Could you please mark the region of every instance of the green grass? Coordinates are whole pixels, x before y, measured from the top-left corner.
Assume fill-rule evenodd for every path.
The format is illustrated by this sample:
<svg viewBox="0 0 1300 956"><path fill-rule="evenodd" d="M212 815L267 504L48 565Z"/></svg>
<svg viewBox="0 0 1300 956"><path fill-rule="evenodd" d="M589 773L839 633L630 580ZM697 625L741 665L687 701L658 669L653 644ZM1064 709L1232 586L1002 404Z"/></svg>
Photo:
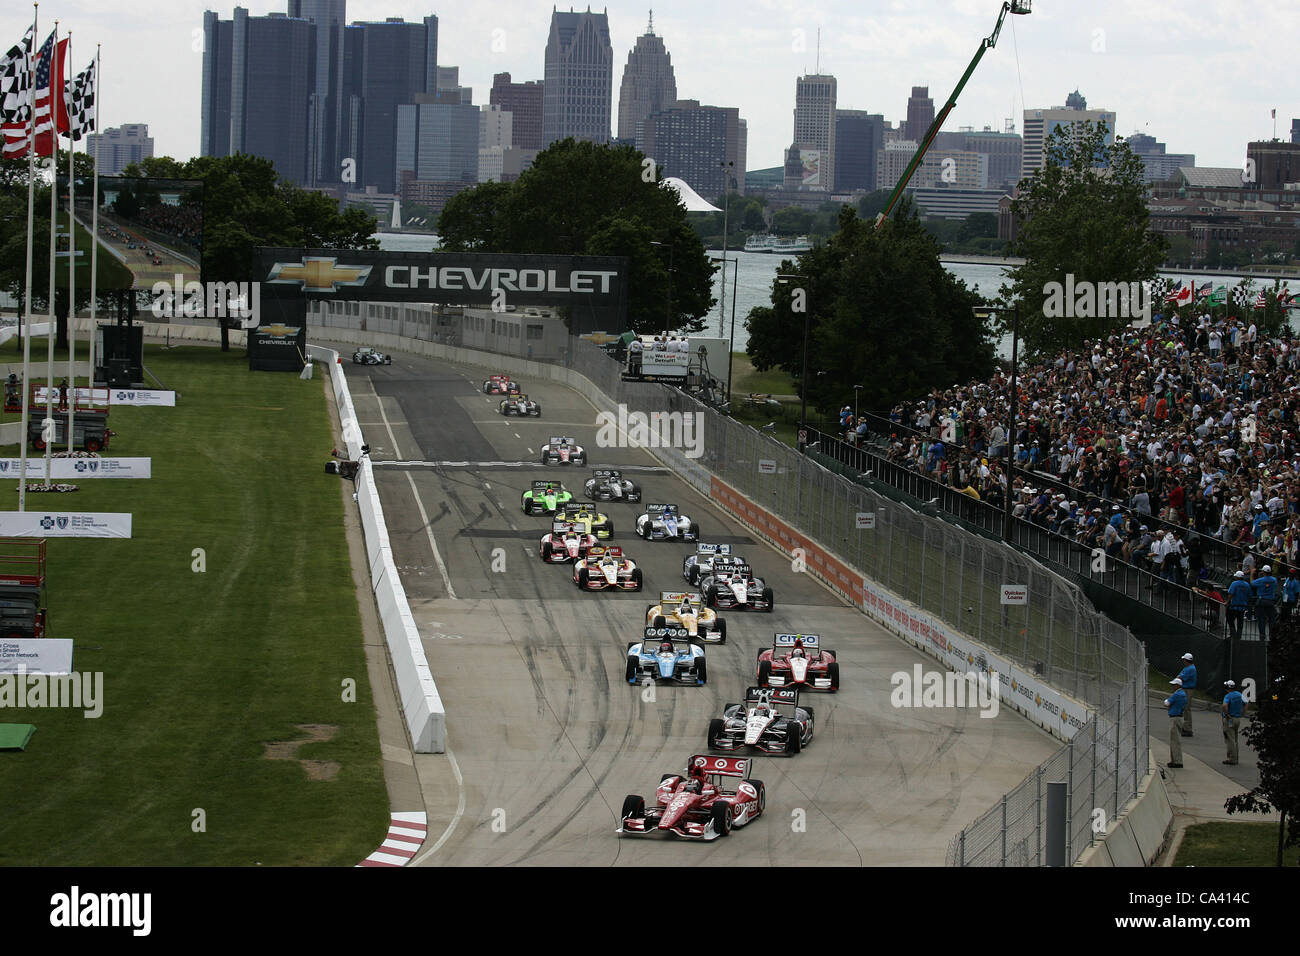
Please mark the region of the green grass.
<svg viewBox="0 0 1300 956"><path fill-rule="evenodd" d="M322 472L333 441L321 379L248 371L245 353L198 347L146 348L146 364L183 395L176 408L112 408L112 455L153 457L152 480L89 480L74 495L28 495L28 507L133 512L131 540L49 539L48 548L50 635L75 640L74 670L104 672L104 714L92 720L73 710L0 710L0 720L35 723L39 729L24 753L0 753L0 863L7 865L352 865L381 842L388 816L374 705L369 688L337 479ZM297 761L264 759L264 742L299 740L299 723L337 726L333 740L301 747L297 757L342 764L334 780L313 782ZM356 680L356 704L341 700L344 679ZM196 547L206 551L206 572L191 570ZM206 815L206 832L193 832L192 823L199 808ZM16 500L16 481L5 480L0 492Z"/></svg>
<svg viewBox="0 0 1300 956"><path fill-rule="evenodd" d="M1192 825L1186 828L1173 865L1177 867L1276 867L1278 828L1277 822L1215 822ZM1300 857L1300 847L1283 850L1283 865L1288 868L1295 868Z"/></svg>
<svg viewBox="0 0 1300 956"><path fill-rule="evenodd" d="M770 369L764 372L756 372L748 355L742 352L735 352L733 356L733 380L732 393L742 397L750 393L763 393L777 395L792 395L798 392L791 376L778 369Z"/></svg>
<svg viewBox="0 0 1300 956"><path fill-rule="evenodd" d="M101 240L96 269L96 286L98 290L121 289L131 288L134 280L132 272L108 251L105 243ZM78 222L76 229L76 250L83 254L76 257L75 280L79 295L84 294L89 290L91 267L91 233ZM67 256L61 256L56 259L55 286L60 289L66 289L68 274ZM48 278L48 248L36 254L37 267L46 270L42 275ZM66 232L68 220L67 212L60 210L58 218L59 231ZM41 288L46 288L44 277L39 283Z"/></svg>

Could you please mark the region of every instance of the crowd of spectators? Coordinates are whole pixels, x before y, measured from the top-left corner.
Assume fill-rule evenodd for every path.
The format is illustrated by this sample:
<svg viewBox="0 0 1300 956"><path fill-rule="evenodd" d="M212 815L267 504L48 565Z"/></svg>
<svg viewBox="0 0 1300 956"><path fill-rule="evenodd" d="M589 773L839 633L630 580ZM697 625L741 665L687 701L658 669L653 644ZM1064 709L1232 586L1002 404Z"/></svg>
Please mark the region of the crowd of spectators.
<svg viewBox="0 0 1300 956"><path fill-rule="evenodd" d="M198 207L160 203L140 207L139 214L135 218L140 224L163 233L175 236L195 246L202 246L202 214Z"/></svg>
<svg viewBox="0 0 1300 956"><path fill-rule="evenodd" d="M925 400L892 409L888 457L976 498L1002 504L1006 491L1005 459L1009 445L1017 465L1012 483L1013 511L1017 516L1160 575L1164 582L1197 586L1214 576L1206 558L1214 540L1233 546L1233 566L1221 569L1230 578L1237 569L1250 582L1268 565L1283 579L1300 564L1300 352L1284 326L1278 338L1269 338L1249 319L1203 315L1181 318L1175 313L1063 352L1050 362L1023 367L1019 376L1020 405L1013 436L1007 434L1010 377L1001 371L990 381L933 391ZM882 426L857 421L846 408L839 419L851 442Z"/></svg>

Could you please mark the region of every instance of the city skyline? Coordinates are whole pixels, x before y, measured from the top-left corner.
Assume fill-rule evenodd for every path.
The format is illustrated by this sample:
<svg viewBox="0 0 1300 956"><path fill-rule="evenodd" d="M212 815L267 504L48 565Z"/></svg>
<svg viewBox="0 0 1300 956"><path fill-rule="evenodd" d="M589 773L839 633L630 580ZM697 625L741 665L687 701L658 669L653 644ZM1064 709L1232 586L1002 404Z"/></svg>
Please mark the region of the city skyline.
<svg viewBox="0 0 1300 956"><path fill-rule="evenodd" d="M1093 107L1117 114L1117 134L1147 133L1205 166L1240 166L1247 142L1273 136L1272 109L1277 109L1277 138L1288 141L1300 98L1285 99L1283 91L1293 88L1272 38L1300 31L1300 10L1277 3L1258 6L1251 21L1221 18L1213 1L1098 3L1080 14L1074 6L1040 0L1029 17L1009 17L996 49L988 51L943 129L1002 127L1009 116L1022 134L1023 110L1059 107L1076 87ZM805 11L784 0L767 0L754 6L727 1L707 9L679 2L591 7L593 13L607 12L615 64L625 63L653 8L656 30L673 61L679 98L738 109L749 129L748 169L781 167L789 140L797 77L819 71L837 78L839 108L881 114L896 126L903 119L912 86L926 86L940 108L982 39L991 31L1001 4L995 0L853 4L834 2ZM41 34L46 35L56 15L73 35L72 61L79 70L103 42L101 126L148 123L157 154L184 159L199 154L203 11L230 17L235 5L183 2L161 9L133 1L100 10L88 4L42 5ZM485 103L494 73L511 72L516 82L541 79L553 5L521 0L498 0L471 10L446 10L405 2L348 2L346 22L403 17L412 24L433 13L439 17L440 65L459 66L462 85L476 89L475 102ZM30 22L30 10L9 8L0 19L0 43L16 43ZM250 17L288 11L288 1L246 4ZM148 69L138 69L140 49L151 50ZM614 89L612 120L617 122L618 90Z"/></svg>

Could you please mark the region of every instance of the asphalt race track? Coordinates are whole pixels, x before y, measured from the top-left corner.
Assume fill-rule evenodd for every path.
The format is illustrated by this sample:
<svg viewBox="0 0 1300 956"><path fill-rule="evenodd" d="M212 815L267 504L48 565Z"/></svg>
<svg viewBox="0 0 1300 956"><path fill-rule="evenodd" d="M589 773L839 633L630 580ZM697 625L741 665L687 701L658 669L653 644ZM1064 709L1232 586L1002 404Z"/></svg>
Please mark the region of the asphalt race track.
<svg viewBox="0 0 1300 956"><path fill-rule="evenodd" d="M757 542L641 449L596 448L596 410L579 392L548 382L522 380L524 391L542 404L542 418L504 418L481 387L488 371L397 354L391 366L346 366L357 413L371 450L394 554L447 714L449 753L429 818L430 841L415 861L421 865L942 865L948 841L1057 748L1057 742L1008 708L987 719L976 708L896 709L890 704L891 674L935 664L846 605L770 546ZM675 502L701 526L703 540L731 542L775 591L775 612L727 612L727 643L707 646L708 685L633 687L624 682L625 645L639 638L645 608L663 590L686 589L680 566L695 545L641 541L632 531L642 504L601 504L616 526L613 538L645 572L641 593L581 593L573 586L570 566L542 564L536 548L551 519L523 515L519 496L535 478L560 478L579 501L592 467L621 466L642 485L645 502ZM841 660L841 691L800 695L816 712L816 739L795 758L756 756L751 776L766 782L767 811L747 826L710 843L615 835L625 795L652 796L661 774L683 770L687 756L704 750L706 726L755 679L755 656L777 630L818 633ZM541 466L539 449L552 434L571 435L588 448L589 466Z"/></svg>

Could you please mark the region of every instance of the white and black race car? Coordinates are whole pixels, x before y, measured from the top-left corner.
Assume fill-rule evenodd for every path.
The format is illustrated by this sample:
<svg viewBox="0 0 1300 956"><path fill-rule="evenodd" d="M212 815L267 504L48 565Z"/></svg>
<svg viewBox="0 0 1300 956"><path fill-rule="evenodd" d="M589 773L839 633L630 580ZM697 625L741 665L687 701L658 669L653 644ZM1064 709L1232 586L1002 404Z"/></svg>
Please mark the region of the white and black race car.
<svg viewBox="0 0 1300 956"><path fill-rule="evenodd" d="M649 504L645 513L638 517L635 530L639 536L648 540L677 540L697 542L699 538L698 528L691 518L683 514L676 504Z"/></svg>
<svg viewBox="0 0 1300 956"><path fill-rule="evenodd" d="M744 703L726 705L723 717L710 720L706 743L710 749L728 751L751 748L770 754L796 755L812 741L814 730L814 710L810 707L798 706L798 688L790 687L773 688L752 686L746 689Z"/></svg>
<svg viewBox="0 0 1300 956"><path fill-rule="evenodd" d="M706 574L712 570L715 558L731 558L743 562L741 558L732 555L732 546L728 544L698 543L696 554L685 557L683 561L683 576L690 584L694 585L698 583L702 575Z"/></svg>
<svg viewBox="0 0 1300 956"><path fill-rule="evenodd" d="M369 365L392 364L392 357L371 347L360 347L353 354L352 360L354 364Z"/></svg>
<svg viewBox="0 0 1300 956"><path fill-rule="evenodd" d="M572 437L552 436L547 444L541 448L541 464L564 464L585 465L587 461L587 456L584 448L576 443Z"/></svg>
<svg viewBox="0 0 1300 956"><path fill-rule="evenodd" d="M593 476L585 482L585 495L591 501L625 501L636 503L641 502L641 490L638 484L623 477L619 470L602 469L593 471Z"/></svg>
<svg viewBox="0 0 1300 956"><path fill-rule="evenodd" d="M754 609L771 612L774 606L774 595L763 579L755 577L750 566L739 559L716 557L710 571L701 575L697 585L703 595L706 606L714 608Z"/></svg>
<svg viewBox="0 0 1300 956"><path fill-rule="evenodd" d="M540 417L541 408L539 403L529 399L526 394L511 395L500 402L499 409L502 416L517 415L530 415Z"/></svg>

